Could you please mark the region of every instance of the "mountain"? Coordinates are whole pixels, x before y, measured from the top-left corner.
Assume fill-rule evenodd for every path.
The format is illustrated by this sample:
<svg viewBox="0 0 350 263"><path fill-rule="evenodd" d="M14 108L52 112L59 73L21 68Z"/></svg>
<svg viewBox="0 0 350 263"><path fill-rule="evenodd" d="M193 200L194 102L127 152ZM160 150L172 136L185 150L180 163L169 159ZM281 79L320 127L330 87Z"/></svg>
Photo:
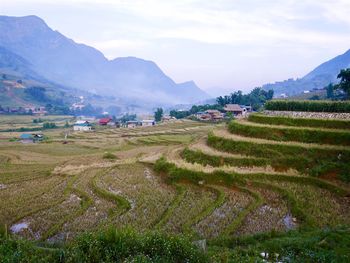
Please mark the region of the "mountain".
<svg viewBox="0 0 350 263"><path fill-rule="evenodd" d="M294 95L301 93L306 90L321 89L331 83L337 83L337 76L341 69L350 68L350 50L349 50L343 54L336 57L320 65L303 77L299 79L290 79L280 82L275 82L277 83L263 85L263 89L267 90L272 89L275 91L275 95L279 96L284 93L289 96Z"/></svg>
<svg viewBox="0 0 350 263"><path fill-rule="evenodd" d="M172 79L165 75L162 71L154 62L132 57L117 58L109 61L100 51L86 45L77 43L58 32L53 30L40 18L36 16L14 17L0 16L0 46L9 51L21 57L30 64L30 69L47 79L62 85L98 94L131 101L158 105L162 104L193 103L210 97L194 84L176 84Z"/></svg>
<svg viewBox="0 0 350 263"><path fill-rule="evenodd" d="M4 107L18 107L41 106L45 103L29 95L26 91L26 87L43 87L46 91L47 99L46 103L56 102L60 104L73 101L73 97L67 94L72 94L72 92L66 93L66 88L55 85L41 76L31 69L31 65L27 60L8 50L0 46L0 105Z"/></svg>

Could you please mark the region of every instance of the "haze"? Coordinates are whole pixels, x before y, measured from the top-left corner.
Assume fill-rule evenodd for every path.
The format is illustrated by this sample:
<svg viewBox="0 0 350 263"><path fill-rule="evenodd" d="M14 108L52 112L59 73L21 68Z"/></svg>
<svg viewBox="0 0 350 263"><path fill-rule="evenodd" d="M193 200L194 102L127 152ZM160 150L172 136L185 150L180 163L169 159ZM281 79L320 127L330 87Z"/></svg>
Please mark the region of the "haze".
<svg viewBox="0 0 350 263"><path fill-rule="evenodd" d="M231 0L205 1L185 0L179 1L145 0L124 1L108 0L63 0L59 1L39 0L22 0L8 1L0 0L0 11L2 15L18 16L35 15L42 17L50 27L79 42L90 45L102 51L107 58L134 56L154 61L171 77L177 82L181 82L192 79L203 89L214 96L239 89L248 90L266 83L291 78L301 77L321 63L348 50L350 41L350 0L319 1L289 1Z"/></svg>

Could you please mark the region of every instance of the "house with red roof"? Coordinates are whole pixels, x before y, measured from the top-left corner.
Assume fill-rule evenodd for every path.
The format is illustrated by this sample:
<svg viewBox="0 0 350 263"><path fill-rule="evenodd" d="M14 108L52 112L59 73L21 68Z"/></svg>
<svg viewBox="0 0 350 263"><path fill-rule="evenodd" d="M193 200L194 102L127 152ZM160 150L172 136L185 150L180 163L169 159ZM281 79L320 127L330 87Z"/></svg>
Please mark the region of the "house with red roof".
<svg viewBox="0 0 350 263"><path fill-rule="evenodd" d="M111 125L112 123L112 118L106 117L108 118L101 118L99 121L99 125L105 126L106 125Z"/></svg>

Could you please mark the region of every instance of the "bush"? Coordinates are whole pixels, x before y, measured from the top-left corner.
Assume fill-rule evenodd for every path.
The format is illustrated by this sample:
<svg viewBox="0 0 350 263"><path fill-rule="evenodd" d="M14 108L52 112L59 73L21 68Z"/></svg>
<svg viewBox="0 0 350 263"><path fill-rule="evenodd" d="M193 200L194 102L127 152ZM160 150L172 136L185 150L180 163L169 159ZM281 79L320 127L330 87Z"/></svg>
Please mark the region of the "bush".
<svg viewBox="0 0 350 263"><path fill-rule="evenodd" d="M265 107L266 110L285 111L294 111L315 112L341 112L350 113L350 101L314 101L292 100L272 100L266 102Z"/></svg>
<svg viewBox="0 0 350 263"><path fill-rule="evenodd" d="M314 127L334 129L350 129L350 121L346 120L337 120L331 119L333 120L320 119L298 118L285 117L275 116L269 116L258 114L250 114L248 118L249 121L257 123L276 125L294 126L307 127Z"/></svg>
<svg viewBox="0 0 350 263"><path fill-rule="evenodd" d="M45 122L43 125L43 129L52 129L57 128L57 125L55 123Z"/></svg>
<svg viewBox="0 0 350 263"><path fill-rule="evenodd" d="M293 128L288 128L265 126L264 127L238 123L239 122L233 121L229 124L228 128L231 133L237 134L250 137L281 141L294 141L308 143L328 144L341 145L350 145L350 132L340 131L330 131L313 129Z"/></svg>

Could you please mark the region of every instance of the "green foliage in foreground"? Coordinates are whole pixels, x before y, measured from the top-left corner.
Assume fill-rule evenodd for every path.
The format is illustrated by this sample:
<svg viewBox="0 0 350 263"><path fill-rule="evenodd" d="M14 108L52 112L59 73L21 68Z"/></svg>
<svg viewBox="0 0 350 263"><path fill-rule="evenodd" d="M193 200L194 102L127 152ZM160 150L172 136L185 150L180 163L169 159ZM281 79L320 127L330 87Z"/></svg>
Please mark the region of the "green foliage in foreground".
<svg viewBox="0 0 350 263"><path fill-rule="evenodd" d="M261 262L261 253L265 253L265 260L272 262L335 262L343 263L350 261L350 227L342 227L321 229L304 231L292 231L285 233L280 233L274 232L258 234L252 236L242 237L235 237L224 240L216 240L209 245L214 245L210 252L217 261L226 262ZM231 249L230 252L223 253L223 246Z"/></svg>
<svg viewBox="0 0 350 263"><path fill-rule="evenodd" d="M47 248L39 247L33 242L0 236L0 262L40 262L61 263L134 262L214 262L263 262L264 258L260 253L265 253L265 259L274 262L350 262L350 227L337 227L330 229L322 229L303 231L292 231L285 233L270 232L251 236L220 239L210 242L206 253L198 250L188 239L182 236L174 236L151 232L139 234L129 230L118 231L114 229L94 234L88 233L61 247L53 247Z"/></svg>
<svg viewBox="0 0 350 263"><path fill-rule="evenodd" d="M213 134L209 134L207 142L209 146L219 150L231 153L236 153L268 159L277 159L284 160L285 163L281 163L281 167L286 164L285 168L290 167L314 176L319 176L326 175L330 173L334 174L341 180L349 182L350 180L350 151L343 149L307 148L295 145L269 144L258 143L246 141L237 141L216 136Z"/></svg>
<svg viewBox="0 0 350 263"><path fill-rule="evenodd" d="M332 131L311 129L297 128L285 128L266 126L263 127L259 126L255 126L247 124L242 124L236 121L231 121L228 126L229 131L232 133L244 136L258 138L280 141L294 141L308 143L328 144L341 145L350 145L350 132L342 131Z"/></svg>
<svg viewBox="0 0 350 263"><path fill-rule="evenodd" d="M299 118L284 117L280 116L268 116L260 114L249 114L248 120L252 122L264 124L279 125L291 126L304 127L314 127L334 129L350 129L350 120L342 120L328 119L330 120L322 119Z"/></svg>
<svg viewBox="0 0 350 263"><path fill-rule="evenodd" d="M131 230L117 230L113 228L97 233L86 233L62 247L58 248L42 248L38 247L32 242L12 238L0 237L0 262L70 262L74 263L111 262L196 262L209 262L208 257L194 246L188 238L181 236L168 235L156 232L149 232L141 234L135 232Z"/></svg>
<svg viewBox="0 0 350 263"><path fill-rule="evenodd" d="M350 113L350 101L315 101L293 100L271 100L266 102L265 107L266 110L285 111L293 111L316 112L341 112Z"/></svg>

